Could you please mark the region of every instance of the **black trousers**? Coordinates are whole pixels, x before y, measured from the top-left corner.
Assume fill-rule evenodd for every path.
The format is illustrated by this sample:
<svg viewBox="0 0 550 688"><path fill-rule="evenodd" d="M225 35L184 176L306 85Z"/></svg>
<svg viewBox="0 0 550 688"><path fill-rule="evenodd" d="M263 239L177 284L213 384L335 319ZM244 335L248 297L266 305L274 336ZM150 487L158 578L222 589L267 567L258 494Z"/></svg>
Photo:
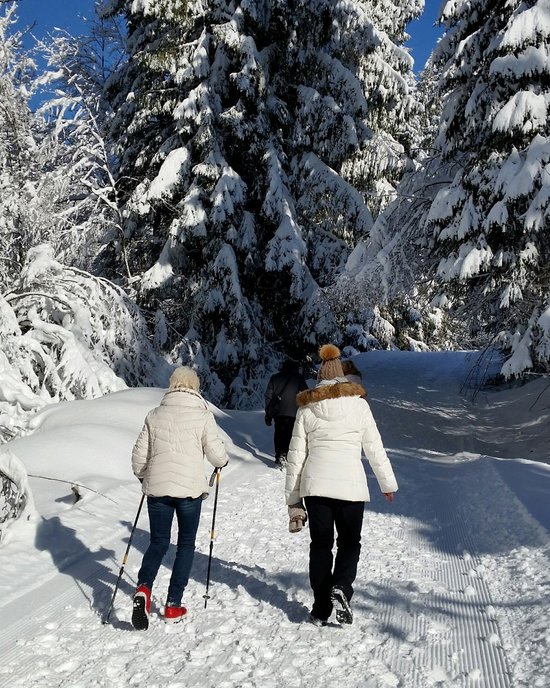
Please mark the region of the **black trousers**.
<svg viewBox="0 0 550 688"><path fill-rule="evenodd" d="M279 460L282 454L287 455L292 435L295 417L291 416L276 416L274 419L274 444L276 460Z"/></svg>
<svg viewBox="0 0 550 688"><path fill-rule="evenodd" d="M361 547L361 533L364 510L364 502L354 502L323 497L311 496L304 499L308 516L311 541L310 548L309 571L310 583L313 591L314 599L312 614L319 619L327 620L332 612L333 607L330 597L331 588L336 585L342 588L349 601L353 594L353 584L356 576ZM335 527L337 532L336 555L333 569L333 557L334 533Z"/></svg>

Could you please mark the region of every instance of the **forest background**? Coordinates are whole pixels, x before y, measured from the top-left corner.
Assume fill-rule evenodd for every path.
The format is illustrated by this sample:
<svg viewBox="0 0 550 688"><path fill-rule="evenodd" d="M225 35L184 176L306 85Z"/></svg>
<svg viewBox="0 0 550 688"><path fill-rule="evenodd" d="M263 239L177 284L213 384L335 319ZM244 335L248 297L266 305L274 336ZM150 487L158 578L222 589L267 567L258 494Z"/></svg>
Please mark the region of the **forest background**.
<svg viewBox="0 0 550 688"><path fill-rule="evenodd" d="M441 37L421 71L412 62L407 31L426 9L422 0L119 0L97 3L81 34L21 32L25 2L0 2L0 401L0 433L4 441L24 432L28 417L47 403L96 396L132 385L164 385L173 365L192 364L200 373L206 398L218 405L236 408L261 407L266 380L286 355L312 366L318 345L333 340L349 355L373 349L482 349L486 367L502 380L549 371L548 206L550 201L548 100L550 5L548 1L443 1L438 16Z"/></svg>

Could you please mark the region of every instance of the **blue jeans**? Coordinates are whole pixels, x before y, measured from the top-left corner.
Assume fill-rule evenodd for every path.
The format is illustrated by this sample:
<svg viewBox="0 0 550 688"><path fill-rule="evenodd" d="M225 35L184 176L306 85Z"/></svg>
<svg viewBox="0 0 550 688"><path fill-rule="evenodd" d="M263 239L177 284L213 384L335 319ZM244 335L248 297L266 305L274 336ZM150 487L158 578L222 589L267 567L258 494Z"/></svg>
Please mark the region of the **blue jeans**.
<svg viewBox="0 0 550 688"><path fill-rule="evenodd" d="M173 517L175 512L178 523L178 532L177 549L169 586L166 604L170 606L180 606L183 592L188 582L194 556L196 534L200 518L202 502L202 496L195 498L178 498L166 496L158 497L147 496L147 502L150 525L150 543L144 556L138 576L138 585L145 585L151 590L163 559L169 548Z"/></svg>

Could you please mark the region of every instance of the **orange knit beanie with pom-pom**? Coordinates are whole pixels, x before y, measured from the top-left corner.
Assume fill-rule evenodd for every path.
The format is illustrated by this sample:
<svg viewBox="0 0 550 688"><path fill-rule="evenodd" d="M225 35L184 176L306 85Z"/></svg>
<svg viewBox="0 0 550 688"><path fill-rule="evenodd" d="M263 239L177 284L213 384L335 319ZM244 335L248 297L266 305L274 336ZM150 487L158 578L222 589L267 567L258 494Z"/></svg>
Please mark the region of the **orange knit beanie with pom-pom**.
<svg viewBox="0 0 550 688"><path fill-rule="evenodd" d="M340 351L337 346L331 344L327 344L320 347L319 352L319 356L322 361L317 377L318 381L327 380L331 380L338 377L344 378L342 366L340 359Z"/></svg>

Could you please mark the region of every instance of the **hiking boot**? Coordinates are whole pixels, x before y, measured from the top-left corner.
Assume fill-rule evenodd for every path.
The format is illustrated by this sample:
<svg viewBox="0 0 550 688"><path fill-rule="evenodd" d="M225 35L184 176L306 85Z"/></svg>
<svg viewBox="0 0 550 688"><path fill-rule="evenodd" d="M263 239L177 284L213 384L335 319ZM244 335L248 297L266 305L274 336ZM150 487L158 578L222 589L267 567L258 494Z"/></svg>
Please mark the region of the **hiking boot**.
<svg viewBox="0 0 550 688"><path fill-rule="evenodd" d="M331 591L331 600L336 613L336 620L342 624L351 624L353 621L353 613L349 602L343 590L338 586L334 586Z"/></svg>
<svg viewBox="0 0 550 688"><path fill-rule="evenodd" d="M144 585L140 585L136 590L133 599L132 626L137 630L147 630L149 623L149 616L151 604L151 591Z"/></svg>
<svg viewBox="0 0 550 688"><path fill-rule="evenodd" d="M279 455L276 455L275 461L275 465L279 470L284 471L287 465L287 457L286 453L283 453Z"/></svg>
<svg viewBox="0 0 550 688"><path fill-rule="evenodd" d="M186 607L178 606L172 606L166 605L164 613L165 617L165 622L169 624L174 624L180 622L183 618L187 611Z"/></svg>
<svg viewBox="0 0 550 688"><path fill-rule="evenodd" d="M313 624L313 625L321 627L322 626L326 626L327 624L327 620L323 620L318 618L311 613L310 613L308 618L308 622Z"/></svg>

